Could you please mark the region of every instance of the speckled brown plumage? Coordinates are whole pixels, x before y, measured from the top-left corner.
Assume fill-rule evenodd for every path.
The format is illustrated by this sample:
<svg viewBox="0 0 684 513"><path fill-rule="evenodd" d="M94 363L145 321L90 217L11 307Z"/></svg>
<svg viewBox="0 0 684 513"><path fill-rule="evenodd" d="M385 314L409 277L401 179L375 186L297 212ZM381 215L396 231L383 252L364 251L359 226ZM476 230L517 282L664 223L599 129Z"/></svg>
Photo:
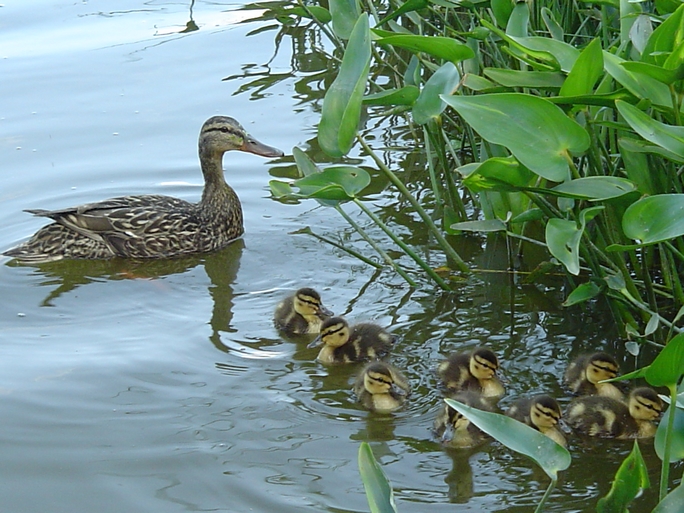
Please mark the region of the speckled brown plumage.
<svg viewBox="0 0 684 513"><path fill-rule="evenodd" d="M205 185L201 201L195 204L176 198L160 195L141 195L120 197L60 210L27 210L27 212L52 219L54 223L41 228L26 242L3 253L24 263L32 264L67 259L104 259L116 257L135 258L164 258L215 251L243 234L243 219L241 206L235 191L227 184L223 175L222 163L223 153L232 150L245 151L267 157L282 156L281 151L263 144L249 136L238 122L229 117L215 116L205 122L199 135L199 154Z"/></svg>

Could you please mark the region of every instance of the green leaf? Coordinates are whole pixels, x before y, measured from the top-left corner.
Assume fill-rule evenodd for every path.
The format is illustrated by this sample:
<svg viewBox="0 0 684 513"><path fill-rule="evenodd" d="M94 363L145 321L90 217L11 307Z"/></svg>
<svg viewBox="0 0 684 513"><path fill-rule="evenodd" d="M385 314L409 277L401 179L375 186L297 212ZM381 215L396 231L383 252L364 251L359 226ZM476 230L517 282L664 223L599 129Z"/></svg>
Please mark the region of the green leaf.
<svg viewBox="0 0 684 513"><path fill-rule="evenodd" d="M295 7L291 9L292 13L305 18L310 18L312 17L318 21L323 24L327 24L331 21L332 17L329 10L319 6L314 5L310 5L305 9L302 7Z"/></svg>
<svg viewBox="0 0 684 513"><path fill-rule="evenodd" d="M482 163L473 163L458 168L458 172L464 176L463 183L474 193L486 190L497 191L510 191L527 186L534 179L534 175L525 167L520 164L514 157L493 157Z"/></svg>
<svg viewBox="0 0 684 513"><path fill-rule="evenodd" d="M650 486L647 467L640 452L638 443L635 439L633 448L630 454L625 458L617 472L613 483L611 489L607 495L598 501L597 508L597 513L620 513L627 512L627 507L639 494L644 489Z"/></svg>
<svg viewBox="0 0 684 513"><path fill-rule="evenodd" d="M364 170L360 168L352 166L331 166L318 173L311 174L294 182L294 185L300 189L300 195L306 197L337 200L349 200L355 197L370 184L370 175Z"/></svg>
<svg viewBox="0 0 684 513"><path fill-rule="evenodd" d="M466 45L459 43L454 39L443 37L412 35L393 35L389 32L374 29L374 32L385 37L381 37L375 42L379 44L385 44L407 49L413 52L423 52L438 58L455 63L475 57L473 51Z"/></svg>
<svg viewBox="0 0 684 513"><path fill-rule="evenodd" d="M664 66L673 49L680 45L684 40L684 6L680 5L678 9L671 15L664 20L652 33L642 54L642 62L648 63L658 66Z"/></svg>
<svg viewBox="0 0 684 513"><path fill-rule="evenodd" d="M561 305L567 307L588 301L598 296L601 292L601 288L593 282L587 282L580 285L573 290Z"/></svg>
<svg viewBox="0 0 684 513"><path fill-rule="evenodd" d="M406 0L399 8L395 10L389 15L384 18L378 22L377 26L379 26L406 13L412 12L426 8L429 4L429 0Z"/></svg>
<svg viewBox="0 0 684 513"><path fill-rule="evenodd" d="M525 71L491 68L486 68L482 71L487 77L504 86L509 87L549 88L560 88L563 84L565 77L562 73L550 71Z"/></svg>
<svg viewBox="0 0 684 513"><path fill-rule="evenodd" d="M477 232L488 233L502 231L506 231L506 227L505 223L497 219L493 219L489 220L483 220L454 223L450 225L450 229L456 232L460 231Z"/></svg>
<svg viewBox="0 0 684 513"><path fill-rule="evenodd" d="M374 457L370 445L366 442L362 442L359 449L358 456L358 462L359 470L366 494L371 513L397 513L392 489L388 480L384 472Z"/></svg>
<svg viewBox="0 0 684 513"><path fill-rule="evenodd" d="M285 199L292 196L294 192L290 185L288 183L276 180L270 180L269 183L269 187L274 198L279 199Z"/></svg>
<svg viewBox="0 0 684 513"><path fill-rule="evenodd" d="M646 75L666 85L670 85L684 77L684 65L680 65L677 69L670 70L650 64L639 62L625 62L621 65L629 71Z"/></svg>
<svg viewBox="0 0 684 513"><path fill-rule="evenodd" d="M456 89L460 81L460 75L458 70L452 62L448 62L443 65L429 78L414 105L412 112L414 121L420 125L427 123L429 120L438 117L442 113L447 106L440 96L442 94L452 94Z"/></svg>
<svg viewBox="0 0 684 513"><path fill-rule="evenodd" d="M451 399L446 398L445 402L459 412L480 429L493 437L510 449L530 458L538 464L554 482L557 478L557 473L568 468L571 462L571 455L566 449L538 431L518 421L506 416L476 409Z"/></svg>
<svg viewBox="0 0 684 513"><path fill-rule="evenodd" d="M363 103L371 105L381 105L385 106L398 105L413 105L420 94L420 89L413 85L408 85L398 89L390 89L377 93L366 95L363 99Z"/></svg>
<svg viewBox="0 0 684 513"><path fill-rule="evenodd" d="M559 66L562 71L570 72L580 54L579 50L567 43L546 37L510 37L517 43L525 48L527 52L534 52L552 56Z"/></svg>
<svg viewBox="0 0 684 513"><path fill-rule="evenodd" d="M636 185L629 180L617 177L605 176L596 176L570 180L551 189L556 192L562 193L567 197L571 197L577 199L584 199L592 201L600 201L618 197L636 190Z"/></svg>
<svg viewBox="0 0 684 513"><path fill-rule="evenodd" d="M569 170L568 161L570 153L582 154L590 145L590 139L587 131L569 117L558 107L544 99L530 95L514 93L503 93L473 96L443 96L444 101L452 107L487 141L507 147L520 162L536 174L553 181L562 182L569 178Z"/></svg>
<svg viewBox="0 0 684 513"><path fill-rule="evenodd" d="M678 486L667 495L655 508L651 513L681 513L682 509L682 505L684 502L684 478Z"/></svg>
<svg viewBox="0 0 684 513"><path fill-rule="evenodd" d="M562 263L571 274L578 275L580 270L579 249L581 238L587 221L599 213L605 207L593 207L580 211L579 225L575 222L562 219L552 218L547 222L546 231L546 242L550 252L555 257Z"/></svg>
<svg viewBox="0 0 684 513"><path fill-rule="evenodd" d="M650 142L656 144L669 151L674 153L680 158L684 158L684 127L667 125L653 119L645 113L628 103L621 101L616 101L615 103L618 110L628 124L642 137Z"/></svg>
<svg viewBox="0 0 684 513"><path fill-rule="evenodd" d="M358 20L361 15L361 11L358 0L330 0L329 4L332 21L333 31L338 38L345 40L349 39L354 28Z"/></svg>
<svg viewBox="0 0 684 513"><path fill-rule="evenodd" d="M302 176L307 176L321 172L321 170L309 157L304 151L297 147L293 147L293 151L292 152L297 166Z"/></svg>
<svg viewBox="0 0 684 513"><path fill-rule="evenodd" d="M684 194L661 194L640 199L628 207L623 216L622 225L625 235L629 238L639 241L643 244L651 244L671 240L684 234Z"/></svg>
<svg viewBox="0 0 684 513"><path fill-rule="evenodd" d="M335 157L343 156L350 150L356 135L361 114L362 99L366 84L369 70L371 53L368 15L364 13L359 18L352 32L341 64L339 73L325 95L318 132L318 141L321 148L329 155Z"/></svg>
<svg viewBox="0 0 684 513"><path fill-rule="evenodd" d="M621 64L626 61L608 52L603 51L604 67L607 73L639 99L649 100L656 105L672 108L672 101L668 87L664 84L644 74L631 72Z"/></svg>
<svg viewBox="0 0 684 513"><path fill-rule="evenodd" d="M675 407L675 416L670 451L670 462L676 462L684 459L684 412L681 408ZM669 409L674 406L670 405L663 415L663 419L660 423L657 429L654 442L656 453L662 461L664 457L664 450L667 425L667 418L670 413Z"/></svg>
<svg viewBox="0 0 684 513"><path fill-rule="evenodd" d="M675 385L684 374L684 333L680 333L670 340L654 360L648 367L644 376L647 382L654 387Z"/></svg>
<svg viewBox="0 0 684 513"><path fill-rule="evenodd" d="M595 83L603 74L603 59L601 45L599 39L594 39L580 54L569 73L559 93L560 96L577 96L586 95L592 93Z"/></svg>

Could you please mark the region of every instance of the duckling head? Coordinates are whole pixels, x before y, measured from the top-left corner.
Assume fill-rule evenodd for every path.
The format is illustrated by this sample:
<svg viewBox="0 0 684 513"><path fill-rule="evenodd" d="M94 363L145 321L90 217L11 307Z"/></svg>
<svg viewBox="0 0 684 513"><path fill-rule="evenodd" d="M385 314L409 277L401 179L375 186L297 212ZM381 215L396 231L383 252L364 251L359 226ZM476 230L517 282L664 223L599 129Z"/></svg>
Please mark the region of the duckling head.
<svg viewBox="0 0 684 513"><path fill-rule="evenodd" d="M649 421L657 419L660 415L663 408L663 402L655 391L648 387L640 387L633 390L629 397L628 403L630 415L637 420L645 420Z"/></svg>
<svg viewBox="0 0 684 513"><path fill-rule="evenodd" d="M350 328L346 320L341 317L331 317L322 322L319 336L310 343L308 347L311 348L319 346L324 344L331 347L339 347L348 342L350 335Z"/></svg>
<svg viewBox="0 0 684 513"><path fill-rule="evenodd" d="M613 357L605 353L596 353L591 355L587 363L586 369L585 371L587 380L592 383L596 384L603 380L611 379L617 376L619 371L619 366Z"/></svg>
<svg viewBox="0 0 684 513"><path fill-rule="evenodd" d="M499 367L498 357L491 350L484 348L477 348L472 352L469 363L469 369L471 374L478 380L488 380L494 377Z"/></svg>
<svg viewBox="0 0 684 513"><path fill-rule="evenodd" d="M294 297L294 308L296 312L305 317L315 316L321 319L325 319L333 315L332 312L323 306L320 295L313 288L302 288L297 290Z"/></svg>
<svg viewBox="0 0 684 513"><path fill-rule="evenodd" d="M407 395L407 391L396 384L392 371L388 365L383 362L375 362L365 367L364 378L364 387L371 395L388 394L399 396L403 396Z"/></svg>
<svg viewBox="0 0 684 513"><path fill-rule="evenodd" d="M561 417L561 410L555 399L547 395L539 395L533 399L530 409L530 420L532 424L542 431L555 427L558 423Z"/></svg>
<svg viewBox="0 0 684 513"><path fill-rule="evenodd" d="M462 433L467 429L470 424L469 420L459 412L445 404L446 414L445 430L441 437L441 442L444 444L448 444L452 442L454 438L458 433Z"/></svg>
<svg viewBox="0 0 684 513"><path fill-rule="evenodd" d="M238 150L256 154L266 157L278 157L283 155L282 151L264 144L251 137L240 124L235 119L225 116L213 116L206 121L203 125L200 132L199 145L200 154L221 154L231 150Z"/></svg>

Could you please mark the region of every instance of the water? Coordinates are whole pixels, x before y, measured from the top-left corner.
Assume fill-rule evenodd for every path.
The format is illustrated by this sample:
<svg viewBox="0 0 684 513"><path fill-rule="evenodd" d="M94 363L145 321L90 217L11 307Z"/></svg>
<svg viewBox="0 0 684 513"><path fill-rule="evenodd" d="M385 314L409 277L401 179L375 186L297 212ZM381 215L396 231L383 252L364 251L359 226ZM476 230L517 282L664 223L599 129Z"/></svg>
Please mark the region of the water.
<svg viewBox="0 0 684 513"><path fill-rule="evenodd" d="M529 462L494 443L477 450L446 452L431 440L429 428L441 401L430 369L448 351L485 342L501 356L511 395L545 390L561 396L558 378L570 354L598 347L624 354L623 343L604 327L604 314L561 309L562 292L553 281L545 288L511 287L506 274L476 274L451 295L426 288L412 292L392 272L379 272L310 236L291 233L304 227L370 252L338 215L311 202L287 206L269 199L268 179L291 174L291 158L270 161L237 152L225 156L226 177L242 197L246 237L217 254L163 262L76 262L35 268L0 265L0 409L0 489L4 511L20 512L291 511L367 511L356 460L359 441L368 440L393 484L400 512L465 511L529 511L543 493L548 479ZM9 249L45 223L21 211L25 208L58 208L130 193L162 193L196 201L202 190L195 146L200 124L214 113L235 116L258 138L291 154L291 147L313 148L321 88L314 73L323 67L305 34L290 33L276 49L274 30L246 36L259 25L238 23L247 15L233 3L199 2L192 5L163 1L42 1L9 1L0 7L0 163L0 249ZM410 377L415 390L406 408L391 416L370 415L355 405L349 389L356 367L321 367L303 340L283 340L272 327L271 312L281 298L302 285L316 286L331 309L356 321L374 320L402 336L392 360ZM630 447L630 443L572 441L573 467L563 475L548 510L565 512L590 510ZM468 260L482 269L506 269L503 247L498 240L465 239L458 246ZM406 171L421 173L420 153L406 148ZM648 442L642 447L655 483L659 464ZM391 216L401 206L390 194L383 194L384 215ZM654 495L650 491L631 510L648 511ZM394 126L378 127L378 139L395 137ZM405 220L409 229L421 233L414 221Z"/></svg>

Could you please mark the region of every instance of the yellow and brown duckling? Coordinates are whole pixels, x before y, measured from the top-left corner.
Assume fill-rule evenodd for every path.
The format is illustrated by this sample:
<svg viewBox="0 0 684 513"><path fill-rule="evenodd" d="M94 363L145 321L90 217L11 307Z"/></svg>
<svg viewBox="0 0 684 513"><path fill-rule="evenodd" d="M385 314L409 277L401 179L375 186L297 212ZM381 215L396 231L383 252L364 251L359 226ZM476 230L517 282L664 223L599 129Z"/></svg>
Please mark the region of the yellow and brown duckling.
<svg viewBox="0 0 684 513"><path fill-rule="evenodd" d="M451 354L446 360L441 362L437 369L438 376L446 388L451 391L457 391L468 390L480 393L486 397L501 397L504 393L504 387L496 375L499 365L498 359L494 352L487 348L479 347L470 352Z"/></svg>
<svg viewBox="0 0 684 513"><path fill-rule="evenodd" d="M320 332L322 322L334 314L324 306L318 292L311 288L300 288L292 295L284 299L277 305L274 316L274 323L276 328L289 335L308 334L316 334Z"/></svg>
<svg viewBox="0 0 684 513"><path fill-rule="evenodd" d="M358 401L368 410L383 413L388 413L402 406L410 393L410 386L408 381L402 373L386 362L376 361L367 365L356 379L353 389Z"/></svg>
<svg viewBox="0 0 684 513"><path fill-rule="evenodd" d="M624 400L624 395L614 383L599 383L603 380L615 378L619 372L619 366L615 359L609 354L602 352L597 353L582 355L569 364L564 376L564 380L572 392L578 395L596 395L610 397L619 400Z"/></svg>
<svg viewBox="0 0 684 513"><path fill-rule="evenodd" d="M517 399L504 414L527 425L539 431L560 445L565 447L567 443L565 438L557 425L561 417L561 410L556 400L548 395L542 394L536 396Z"/></svg>
<svg viewBox="0 0 684 513"><path fill-rule="evenodd" d="M374 323L362 323L352 326L342 317L332 317L322 322L319 336L308 346L311 348L323 345L318 355L317 359L324 364L356 362L381 358L390 351L397 337Z"/></svg>
<svg viewBox="0 0 684 513"><path fill-rule="evenodd" d="M611 397L599 396L585 396L574 399L568 406L565 417L568 424L577 432L589 436L624 439L635 438L649 438L654 436L657 428L653 421L659 417L663 407L662 401L655 391L648 387L640 387L635 389L630 393L627 404Z"/></svg>
<svg viewBox="0 0 684 513"><path fill-rule="evenodd" d="M243 217L240 202L235 192L225 181L222 165L224 152L238 150L266 157L278 157L284 155L282 151L253 139L235 119L224 116L215 116L204 122L199 135L199 157L205 184L201 200L197 204L164 195L142 195L126 196L59 210L26 210L35 215L49 218L55 221L40 229L27 241L3 253L25 264L35 264L66 259L108 259L116 257L147 259L166 258L218 250L243 234Z"/></svg>
<svg viewBox="0 0 684 513"><path fill-rule="evenodd" d="M447 404L445 404L434 421L434 433L441 443L447 447L460 448L470 448L478 445L489 437L467 419L467 418ZM453 394L449 397L468 406L489 412L493 411L491 404L478 393L470 391L464 391Z"/></svg>

